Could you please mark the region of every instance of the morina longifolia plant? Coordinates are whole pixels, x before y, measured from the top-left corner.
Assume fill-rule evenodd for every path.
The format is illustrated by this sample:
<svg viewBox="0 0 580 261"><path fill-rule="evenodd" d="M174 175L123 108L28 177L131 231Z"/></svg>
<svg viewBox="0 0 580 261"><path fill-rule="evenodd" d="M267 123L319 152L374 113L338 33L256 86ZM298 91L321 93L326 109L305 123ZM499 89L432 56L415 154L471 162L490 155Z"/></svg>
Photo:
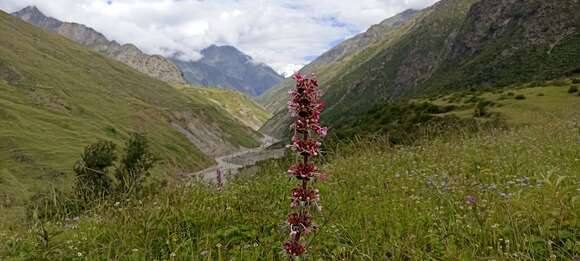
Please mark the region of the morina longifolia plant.
<svg viewBox="0 0 580 261"><path fill-rule="evenodd" d="M301 158L288 171L291 177L295 177L301 183L292 190L291 208L294 210L288 216L287 223L290 228L290 240L285 242L283 245L284 250L290 255L290 259L294 260L298 257L302 257L306 250L305 246L301 242L301 238L318 227L313 221L310 212L313 209L320 211L321 207L319 203L319 191L313 188L311 183L318 180L322 180L326 178L326 174L318 170L314 163L311 162L312 158L318 156L321 143L321 139L327 134L327 128L320 127L320 113L324 108L324 104L320 99L320 93L317 80L296 74L294 77L296 84L295 88L289 92L291 99L288 104L289 111L294 120L292 125L293 135L291 148L299 154Z"/></svg>

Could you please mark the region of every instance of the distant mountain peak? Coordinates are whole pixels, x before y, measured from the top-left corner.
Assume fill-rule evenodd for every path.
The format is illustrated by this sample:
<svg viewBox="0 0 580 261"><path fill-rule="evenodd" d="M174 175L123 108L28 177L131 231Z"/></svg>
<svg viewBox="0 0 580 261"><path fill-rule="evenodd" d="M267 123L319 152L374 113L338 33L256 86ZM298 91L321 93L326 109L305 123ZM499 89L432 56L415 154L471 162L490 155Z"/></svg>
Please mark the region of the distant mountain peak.
<svg viewBox="0 0 580 261"><path fill-rule="evenodd" d="M220 45L212 44L201 51L202 58L196 61L187 61L183 55L176 55L172 58L174 63L181 69L187 82L191 84L238 90L249 95L256 96L261 94L282 80L284 78L266 64L258 62L232 45Z"/></svg>
<svg viewBox="0 0 580 261"><path fill-rule="evenodd" d="M20 12L33 13L42 14L42 12L34 5L31 5L27 6L20 11Z"/></svg>
<svg viewBox="0 0 580 261"><path fill-rule="evenodd" d="M51 17L48 17L35 6L31 5L24 8L19 11L11 14L12 15L35 25L54 31L64 23L60 21Z"/></svg>

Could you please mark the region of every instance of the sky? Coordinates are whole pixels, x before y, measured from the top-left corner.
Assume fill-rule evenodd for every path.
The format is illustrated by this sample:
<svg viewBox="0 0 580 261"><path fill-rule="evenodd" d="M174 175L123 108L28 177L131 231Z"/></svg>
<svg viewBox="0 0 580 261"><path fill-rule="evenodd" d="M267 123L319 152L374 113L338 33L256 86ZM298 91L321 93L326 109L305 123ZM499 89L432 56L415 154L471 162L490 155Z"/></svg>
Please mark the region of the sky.
<svg viewBox="0 0 580 261"><path fill-rule="evenodd" d="M182 60L195 60L201 58L199 51L212 44L234 46L252 57L258 62L268 64L281 73L290 74L342 41L364 31L369 27L409 8L421 9L431 5L438 0L0 0L0 9L9 12L16 11L28 5L35 5L45 14L67 22L75 22L87 25L106 35L111 40L115 40L121 43L133 43L147 53L169 56L179 53Z"/></svg>

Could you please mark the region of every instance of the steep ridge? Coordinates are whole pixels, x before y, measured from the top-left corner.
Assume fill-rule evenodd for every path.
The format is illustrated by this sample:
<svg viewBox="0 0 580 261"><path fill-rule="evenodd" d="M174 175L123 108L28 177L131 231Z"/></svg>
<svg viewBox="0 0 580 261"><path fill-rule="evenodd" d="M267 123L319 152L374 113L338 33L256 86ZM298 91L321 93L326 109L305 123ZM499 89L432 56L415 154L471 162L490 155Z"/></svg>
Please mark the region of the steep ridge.
<svg viewBox="0 0 580 261"><path fill-rule="evenodd" d="M57 33L69 39L89 47L109 57L122 62L134 68L143 73L166 82L173 83L185 83L181 73L177 67L167 59L159 55L148 55L144 53L135 46L131 44L126 44L122 45L114 41L110 41L102 34L82 24L63 22L45 15L34 6L29 6L21 10L12 14L21 19L46 30Z"/></svg>
<svg viewBox="0 0 580 261"><path fill-rule="evenodd" d="M417 15L418 11L410 9L385 20L378 24L370 27L367 31L348 39L326 52L299 71L303 74L315 74L323 84L326 79L333 77L335 72L341 69L341 64L346 63L351 59L353 55L381 42L390 37L394 37L390 33L401 26L406 21ZM257 101L264 105L270 111L275 112L284 108L288 99L286 94L293 86L293 80L290 77L272 88L262 95L258 97Z"/></svg>
<svg viewBox="0 0 580 261"><path fill-rule="evenodd" d="M112 60L81 45L55 34L46 32L0 11L0 174L0 194L16 201L23 200L37 191L50 188L49 183L55 186L71 183L73 164L85 146L101 139L111 140L120 145L131 131L145 132L151 141L153 152L162 159L162 165L154 170L154 175L173 175L179 172L192 172L214 164L212 157L229 154L240 149L258 147L261 135L242 124L221 107L205 97L196 95L185 95L170 85L141 73L120 62Z"/></svg>
<svg viewBox="0 0 580 261"><path fill-rule="evenodd" d="M392 39L366 48L347 62L340 62L342 69L336 70L329 76L324 73L317 74L327 88L323 98L329 105L322 119L333 124L340 124L341 120L353 117L368 110L378 103L412 97L442 93L469 88L478 88L500 86L536 80L547 80L570 74L579 70L580 51L579 38L579 4L573 0L540 1L500 0L443 0L422 11L389 34ZM283 112L275 115L263 128L266 132L278 137L283 136L287 122Z"/></svg>
<svg viewBox="0 0 580 261"><path fill-rule="evenodd" d="M201 52L203 58L197 61L185 61L175 58L171 59L181 70L184 74L185 80L190 84L217 87L236 90L249 95L254 96L260 95L273 86L281 81L284 78L267 65L255 61L249 56L232 46L220 46L212 45Z"/></svg>

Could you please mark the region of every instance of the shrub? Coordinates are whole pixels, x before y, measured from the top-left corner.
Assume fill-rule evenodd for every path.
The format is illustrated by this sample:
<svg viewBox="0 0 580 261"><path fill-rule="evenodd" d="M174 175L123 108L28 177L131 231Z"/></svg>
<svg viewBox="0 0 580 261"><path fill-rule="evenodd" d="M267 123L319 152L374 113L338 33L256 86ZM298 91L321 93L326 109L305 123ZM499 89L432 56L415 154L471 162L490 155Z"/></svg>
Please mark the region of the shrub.
<svg viewBox="0 0 580 261"><path fill-rule="evenodd" d="M133 192L141 190L143 183L148 176L150 176L150 170L154 165L157 160L149 150L149 146L148 141L145 135L138 133L132 133L126 142L123 156L115 174L118 184L118 190L124 193Z"/></svg>
<svg viewBox="0 0 580 261"><path fill-rule="evenodd" d="M576 78L572 80L572 83L575 84L580 84L580 78Z"/></svg>
<svg viewBox="0 0 580 261"><path fill-rule="evenodd" d="M568 93L574 93L578 92L578 87L576 86L570 86L569 90L568 88Z"/></svg>
<svg viewBox="0 0 580 261"><path fill-rule="evenodd" d="M552 84L555 86L559 86L559 87L568 85L568 81L564 80L555 80L557 81L553 81Z"/></svg>
<svg viewBox="0 0 580 261"><path fill-rule="evenodd" d="M525 100L526 98L523 94L519 94L515 96L515 99L518 100Z"/></svg>
<svg viewBox="0 0 580 261"><path fill-rule="evenodd" d="M538 93L537 96L545 96L544 93Z"/></svg>
<svg viewBox="0 0 580 261"><path fill-rule="evenodd" d="M479 102L475 107L473 116L477 118L481 117L485 117L489 116L489 111L488 113L487 106L488 104L484 102Z"/></svg>
<svg viewBox="0 0 580 261"><path fill-rule="evenodd" d="M111 190L111 180L108 174L108 170L117 158L115 150L116 146L112 142L106 141L100 141L85 148L80 160L77 161L74 166L74 171L76 174L76 182L75 191L80 198L86 200L90 200L96 197L102 197L109 194Z"/></svg>

